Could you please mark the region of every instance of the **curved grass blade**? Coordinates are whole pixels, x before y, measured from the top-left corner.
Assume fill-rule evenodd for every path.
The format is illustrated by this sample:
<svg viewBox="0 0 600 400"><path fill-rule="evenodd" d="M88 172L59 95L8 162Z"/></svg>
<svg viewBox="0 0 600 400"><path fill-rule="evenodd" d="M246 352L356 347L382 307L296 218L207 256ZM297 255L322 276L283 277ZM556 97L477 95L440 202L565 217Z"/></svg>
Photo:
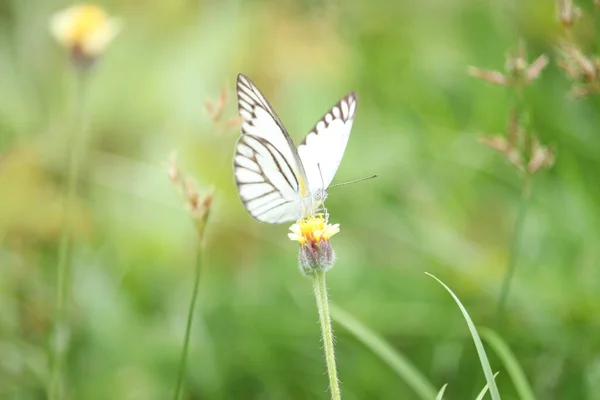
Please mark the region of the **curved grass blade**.
<svg viewBox="0 0 600 400"><path fill-rule="evenodd" d="M487 392L489 387L487 383L478 395L475 400L483 400L484 397ZM496 372L493 377L494 377L494 380L499 373L500 372Z"/></svg>
<svg viewBox="0 0 600 400"><path fill-rule="evenodd" d="M443 396L447 387L448 383L444 384L438 393L435 399L436 400L443 400Z"/></svg>
<svg viewBox="0 0 600 400"><path fill-rule="evenodd" d="M482 390L479 393L475 400L483 400L484 397L487 392L489 387L487 383ZM447 383L443 385L443 386L438 393L435 400L443 400L443 396L447 387ZM496 372L493 376L494 380L499 373L500 372Z"/></svg>
<svg viewBox="0 0 600 400"><path fill-rule="evenodd" d="M447 285L430 273L425 273L440 283L451 295L459 307L466 321L475 345L486 380L490 390L490 394L493 400L500 400L501 398L496 384L493 375L487 355L476 328L471 319L467 311L458 298Z"/></svg>
<svg viewBox="0 0 600 400"><path fill-rule="evenodd" d="M386 363L410 386L421 399L426 400L435 399L437 391L433 385L416 368L405 356L395 349L386 341L363 324L354 317L334 304L330 304L330 311L333 319L348 331Z"/></svg>
<svg viewBox="0 0 600 400"><path fill-rule="evenodd" d="M521 400L535 400L535 395L527 379L525 374L517 360L514 354L504 340L494 331L488 328L481 328L480 333L482 337L491 347L498 356L506 369Z"/></svg>

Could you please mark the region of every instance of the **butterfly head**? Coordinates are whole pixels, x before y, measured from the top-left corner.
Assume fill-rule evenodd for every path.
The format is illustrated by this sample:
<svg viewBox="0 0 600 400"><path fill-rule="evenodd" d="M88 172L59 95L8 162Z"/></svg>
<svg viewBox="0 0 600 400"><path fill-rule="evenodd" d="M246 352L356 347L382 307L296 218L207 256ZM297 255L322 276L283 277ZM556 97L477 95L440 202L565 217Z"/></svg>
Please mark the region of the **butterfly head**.
<svg viewBox="0 0 600 400"><path fill-rule="evenodd" d="M313 202L315 205L319 205L323 204L325 200L326 200L328 195L326 191L323 189L319 189L315 191L315 192L312 196Z"/></svg>
<svg viewBox="0 0 600 400"><path fill-rule="evenodd" d="M327 193L324 189L319 189L314 192L310 192L306 194L303 198L304 210L304 215L309 216L313 216L317 212L322 209L324 209L324 202L327 197Z"/></svg>
<svg viewBox="0 0 600 400"><path fill-rule="evenodd" d="M312 210L313 212L322 211L326 213L326 211L324 203L327 198L328 194L327 193L324 189L318 189L312 194L311 198Z"/></svg>

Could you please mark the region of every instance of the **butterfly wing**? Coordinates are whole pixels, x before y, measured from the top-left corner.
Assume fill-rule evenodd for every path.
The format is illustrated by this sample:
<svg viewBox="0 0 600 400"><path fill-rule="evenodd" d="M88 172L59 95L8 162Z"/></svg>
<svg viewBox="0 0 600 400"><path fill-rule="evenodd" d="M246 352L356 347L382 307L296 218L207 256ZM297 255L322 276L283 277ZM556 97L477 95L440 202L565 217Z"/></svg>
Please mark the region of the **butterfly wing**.
<svg viewBox="0 0 600 400"><path fill-rule="evenodd" d="M258 221L270 223L280 223L297 220L304 215L302 198L306 192L306 176L297 151L290 136L266 99L249 78L239 73L237 81L238 109L243 120L241 128L242 134L237 143L234 158L234 173L240 198L249 213Z"/></svg>
<svg viewBox="0 0 600 400"><path fill-rule="evenodd" d="M310 192L315 193L318 189L327 189L333 179L343 157L350 134L355 115L357 104L357 97L355 93L351 92L340 100L332 109L323 116L298 147L298 152L307 176Z"/></svg>

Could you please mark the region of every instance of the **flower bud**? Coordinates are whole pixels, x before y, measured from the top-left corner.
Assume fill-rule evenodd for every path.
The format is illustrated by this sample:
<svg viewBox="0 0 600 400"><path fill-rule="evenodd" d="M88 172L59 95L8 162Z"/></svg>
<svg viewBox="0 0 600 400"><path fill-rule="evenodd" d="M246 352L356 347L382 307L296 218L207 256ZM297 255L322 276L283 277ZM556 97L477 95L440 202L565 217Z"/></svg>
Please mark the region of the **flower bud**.
<svg viewBox="0 0 600 400"><path fill-rule="evenodd" d="M331 269L335 260L335 254L329 241L323 240L319 243L312 243L300 246L299 253L299 268L302 273L307 276L311 275L317 271L321 271L325 272Z"/></svg>
<svg viewBox="0 0 600 400"><path fill-rule="evenodd" d="M301 272L305 275L312 275L314 272L321 271L325 272L332 268L335 261L335 254L329 241L332 236L339 232L339 224L329 225L322 216L304 218L290 227L291 233L288 234L289 238L300 243L299 256L299 265Z"/></svg>

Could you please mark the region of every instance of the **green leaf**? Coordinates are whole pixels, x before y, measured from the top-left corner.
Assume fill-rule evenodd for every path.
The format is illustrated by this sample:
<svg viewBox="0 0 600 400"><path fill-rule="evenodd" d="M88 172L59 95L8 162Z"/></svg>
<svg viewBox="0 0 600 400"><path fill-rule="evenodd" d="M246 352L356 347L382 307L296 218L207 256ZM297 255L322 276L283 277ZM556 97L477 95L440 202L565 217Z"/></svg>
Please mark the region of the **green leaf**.
<svg viewBox="0 0 600 400"><path fill-rule="evenodd" d="M492 399L495 400L500 400L501 398L497 387L494 378L485 349L482 343L476 328L471 319L467 311L458 298L447 285L446 285L440 280L432 274L426 273L429 276L433 278L441 284L451 295L459 307L466 321L477 351L483 371L487 381Z"/></svg>
<svg viewBox="0 0 600 400"><path fill-rule="evenodd" d="M476 398L476 400L483 400L484 397L487 392L489 387L487 383L481 391ZM500 372L496 372L493 377L494 377L494 380L499 373Z"/></svg>
<svg viewBox="0 0 600 400"><path fill-rule="evenodd" d="M448 383L444 384L438 393L435 399L436 400L443 400L443 396L447 387Z"/></svg>
<svg viewBox="0 0 600 400"><path fill-rule="evenodd" d="M488 328L480 328L482 338L488 343L501 360L509 375L521 400L535 400L535 395L523 371L514 354L504 340L494 331Z"/></svg>
<svg viewBox="0 0 600 400"><path fill-rule="evenodd" d="M392 368L417 394L422 400L430 400L436 398L436 388L416 368L406 357L382 338L359 321L354 317L334 304L330 304L330 311L333 319L352 334L361 342Z"/></svg>

